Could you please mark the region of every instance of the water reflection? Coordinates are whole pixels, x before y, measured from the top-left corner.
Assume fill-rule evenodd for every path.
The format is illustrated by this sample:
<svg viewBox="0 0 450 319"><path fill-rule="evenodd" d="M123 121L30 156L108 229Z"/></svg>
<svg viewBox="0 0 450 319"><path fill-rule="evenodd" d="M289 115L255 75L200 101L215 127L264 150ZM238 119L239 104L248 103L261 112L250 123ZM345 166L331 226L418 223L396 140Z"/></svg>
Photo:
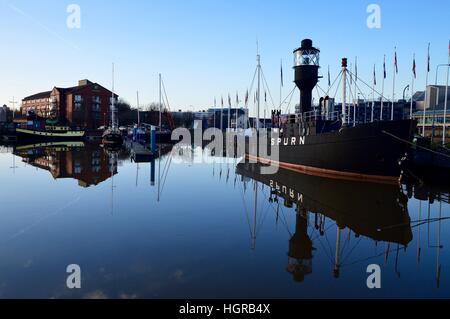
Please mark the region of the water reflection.
<svg viewBox="0 0 450 319"><path fill-rule="evenodd" d="M16 255L17 264L26 263L32 253L27 247L31 238L39 239L42 257L70 254L69 258L44 260L32 274L41 274L42 269L64 269L67 262L73 262L72 254L83 261L91 290L79 292L59 290L57 296L80 297L91 291L101 290L105 296L134 295L141 297L249 297L346 297L358 290L358 296L371 296L365 285L367 265L374 263L382 266L386 285L393 284L398 296L409 296L414 293L407 285L416 281L432 295L440 295L429 288L431 273L437 287L444 287L442 294L449 292L450 286L443 280L450 256L444 248L449 237L445 230L449 204L449 192L444 188L432 187L406 180L404 185L388 185L327 179L281 169L275 175L262 175L258 164L239 163L240 159L230 159L222 163L173 163L170 148L160 147L161 156L144 163L133 161L130 143L118 150L110 150L84 143L61 143L17 146L13 148L0 148L0 153L13 153L4 169L21 167L17 176L7 175L16 181L13 193L25 182L52 185L53 192L60 191L61 201L51 193L38 193L33 199L37 206L57 206L72 201L70 192L77 188L84 197L68 209L76 217L58 218L57 227L33 228L19 240L3 244L0 231L0 256ZM26 229L27 214L26 203L10 203L5 205L20 212L2 216L3 232L23 234L19 225ZM55 292L55 286L50 285L24 295L33 297L49 297ZM0 262L0 269L20 282L21 271ZM115 282L98 275L98 269L107 269L116 275ZM49 244L48 237L70 246L70 251L61 251L60 247ZM49 173L34 175L35 182L25 173L30 167ZM79 186L52 182L51 178L76 180ZM60 273L51 272L46 280L60 284ZM11 288L2 293L6 296L23 296L22 292ZM51 223L52 219L40 218L40 225ZM383 290L378 296L390 297L390 290ZM426 269L426 275L419 272L417 264ZM75 226L71 231L65 230L71 223ZM80 244L85 238L90 238L89 243ZM174 284L174 277L184 277ZM339 287L329 291L324 286ZM244 241L248 233L251 243ZM179 254L166 253L177 250Z"/></svg>
<svg viewBox="0 0 450 319"><path fill-rule="evenodd" d="M53 143L18 146L14 148L13 154L22 158L23 162L34 167L48 171L54 179L64 179L69 178L77 180L80 187L86 188L100 184L118 173L117 169L118 161L118 152L113 152L99 148L98 146L86 145L82 142L68 142L66 143Z"/></svg>
<svg viewBox="0 0 450 319"><path fill-rule="evenodd" d="M412 241L412 232L408 210L408 199L398 186L370 183L341 181L297 173L283 169L273 175L264 175L260 174L261 165L244 163L237 166L237 173L270 187L269 202L275 202L277 206L281 200L286 208L295 208L296 216L295 232L289 242L289 253L288 270L293 276L296 281L303 281L305 276L311 273L314 247L314 241L308 232L311 227L319 237L325 236L327 231L327 218L337 223L337 235L336 235L333 272L335 277L340 277L342 238L342 234L345 229L349 230L346 244L350 244L350 238L364 236L378 242L384 242L406 246Z"/></svg>

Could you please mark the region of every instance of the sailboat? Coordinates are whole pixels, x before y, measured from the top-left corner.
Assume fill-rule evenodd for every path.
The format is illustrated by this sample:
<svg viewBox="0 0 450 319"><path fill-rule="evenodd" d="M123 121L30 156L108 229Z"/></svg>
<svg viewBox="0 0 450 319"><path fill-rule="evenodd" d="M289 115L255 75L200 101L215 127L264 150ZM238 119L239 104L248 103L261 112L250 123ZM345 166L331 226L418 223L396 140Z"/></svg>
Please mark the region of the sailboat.
<svg viewBox="0 0 450 319"><path fill-rule="evenodd" d="M112 76L112 86L111 109L111 126L103 133L102 140L103 145L114 146L121 146L123 143L123 137L118 127L118 121L116 116L115 99L116 97L114 91L114 65L113 63Z"/></svg>

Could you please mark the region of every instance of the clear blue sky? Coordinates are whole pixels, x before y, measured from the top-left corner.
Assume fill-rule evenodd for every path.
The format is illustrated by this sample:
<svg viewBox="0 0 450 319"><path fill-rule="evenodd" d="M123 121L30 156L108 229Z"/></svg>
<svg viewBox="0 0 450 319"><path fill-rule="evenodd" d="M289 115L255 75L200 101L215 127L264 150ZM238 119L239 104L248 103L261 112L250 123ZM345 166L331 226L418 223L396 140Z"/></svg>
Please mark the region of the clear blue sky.
<svg viewBox="0 0 450 319"><path fill-rule="evenodd" d="M403 87L411 81L412 54L416 52L418 80L417 87L423 89L425 83L427 43L431 41L432 70L429 81L434 83L436 63L446 63L450 33L450 2L441 0L416 1L398 0L369 1L357 0L342 1L264 0L130 0L73 0L69 1L53 0L0 0L0 104L7 103L14 96L18 99L40 91L49 90L54 86L73 86L80 79L87 78L110 88L111 80L111 62L116 63L116 92L134 106L136 98L136 90L140 91L142 105L157 100L157 76L160 71L164 77L172 109L203 109L212 105L216 95L218 103L222 93L225 98L229 92L234 102L237 89L242 99L251 81L255 67L256 39L259 39L263 66L274 100L279 101L280 58L284 60L285 85L283 93L287 95L292 87L292 50L299 46L301 39L310 37L321 50L322 73L325 77L327 66L331 65L332 78L339 70L341 57L345 56L352 60L358 55L359 76L371 83L373 63L376 63L380 90L383 54L387 54L388 76L385 95L391 95L394 46L398 48L399 71L396 94L400 97ZM367 17L366 8L372 2L381 6L381 29L369 29L366 24ZM81 29L67 29L67 5L77 3L81 9ZM440 81L444 82L445 74L443 67L440 71ZM320 85L327 86L325 78Z"/></svg>

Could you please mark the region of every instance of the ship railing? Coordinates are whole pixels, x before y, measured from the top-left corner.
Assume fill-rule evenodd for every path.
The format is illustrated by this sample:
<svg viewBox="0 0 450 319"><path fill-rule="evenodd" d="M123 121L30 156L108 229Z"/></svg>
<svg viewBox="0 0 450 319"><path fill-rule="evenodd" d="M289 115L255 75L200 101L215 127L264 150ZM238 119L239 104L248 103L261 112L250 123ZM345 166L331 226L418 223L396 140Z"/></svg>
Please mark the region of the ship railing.
<svg viewBox="0 0 450 319"><path fill-rule="evenodd" d="M327 120L334 121L339 120L341 116L341 112L338 111L330 112L327 114L323 114L318 110L292 115L290 117L290 121L292 121L294 116L295 118L295 122L303 121L304 122L308 121Z"/></svg>

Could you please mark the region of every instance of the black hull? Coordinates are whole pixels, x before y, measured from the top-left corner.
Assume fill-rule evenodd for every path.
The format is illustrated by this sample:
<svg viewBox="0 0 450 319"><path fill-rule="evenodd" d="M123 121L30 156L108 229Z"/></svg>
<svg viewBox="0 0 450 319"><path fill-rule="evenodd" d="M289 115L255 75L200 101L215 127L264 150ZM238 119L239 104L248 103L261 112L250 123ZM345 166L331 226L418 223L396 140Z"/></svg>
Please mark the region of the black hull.
<svg viewBox="0 0 450 319"><path fill-rule="evenodd" d="M120 146L122 145L124 140L123 139L122 135L117 133L111 133L109 134L105 134L102 139L102 144L106 146Z"/></svg>
<svg viewBox="0 0 450 319"><path fill-rule="evenodd" d="M369 123L343 129L337 131L305 136L300 145L301 136L295 134L295 130L279 138L275 143L281 142L279 146L279 159L272 162L279 162L281 167L298 171L304 173L347 179L364 179L383 182L394 182L399 179L401 173L400 160L405 157L410 147L407 142L412 140L416 125L416 121L403 120L399 121L388 121ZM294 136L298 144L290 145ZM264 156L260 156L258 160L264 160Z"/></svg>

